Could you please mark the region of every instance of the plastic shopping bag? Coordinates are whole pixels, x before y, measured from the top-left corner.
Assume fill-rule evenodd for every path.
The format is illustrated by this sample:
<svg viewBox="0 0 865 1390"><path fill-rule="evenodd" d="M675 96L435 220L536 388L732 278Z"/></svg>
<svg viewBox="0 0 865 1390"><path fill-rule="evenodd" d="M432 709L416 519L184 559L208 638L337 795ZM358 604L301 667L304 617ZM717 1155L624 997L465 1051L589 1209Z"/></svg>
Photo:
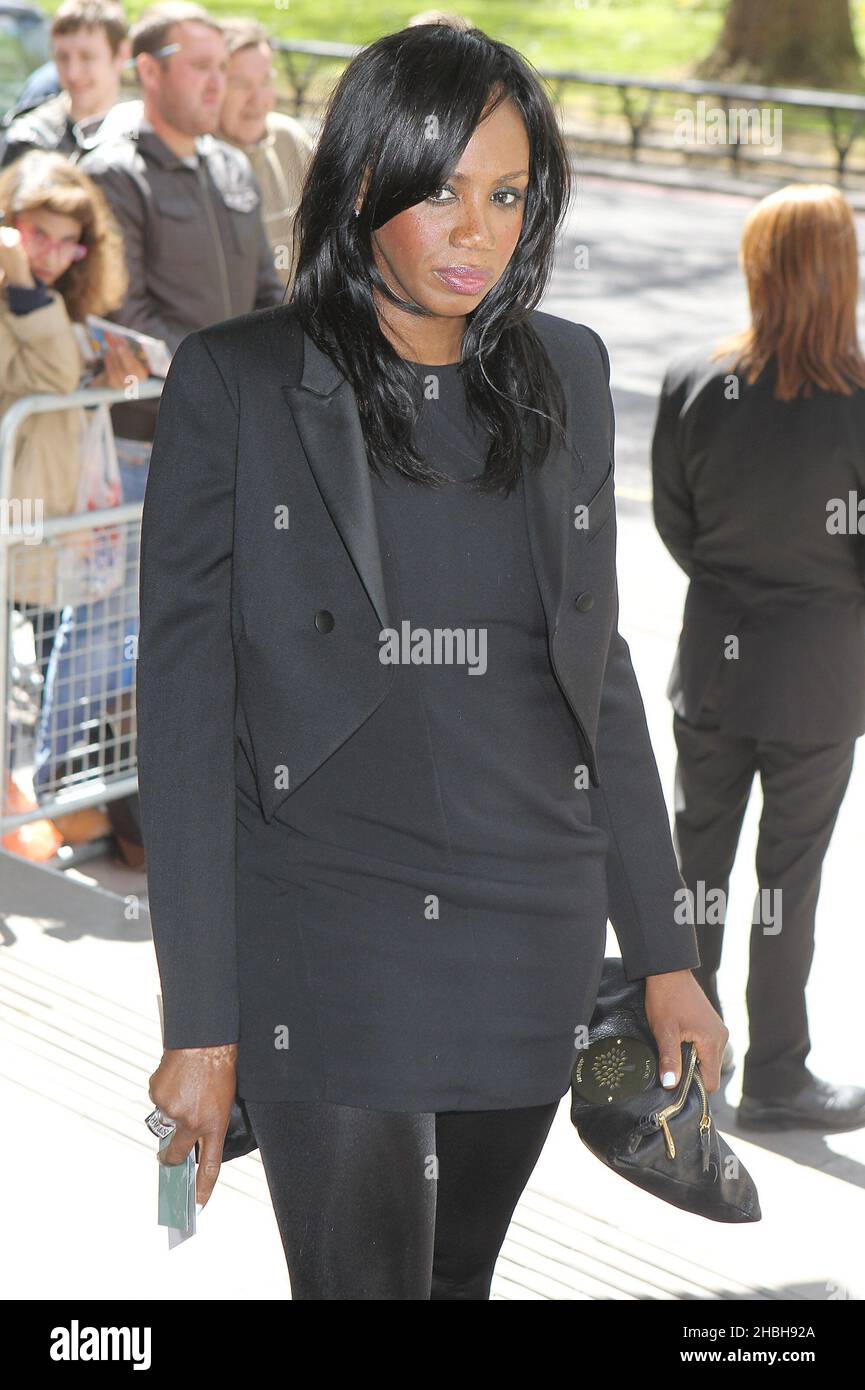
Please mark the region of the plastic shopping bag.
<svg viewBox="0 0 865 1390"><path fill-rule="evenodd" d="M100 527L65 533L58 537L58 552L55 579L54 608L61 609L68 605L77 606L104 598L123 583L125 570L125 534L123 528ZM121 480L109 407L105 404L86 408L84 428L81 441L81 466L75 512L80 514L120 505L122 498Z"/></svg>

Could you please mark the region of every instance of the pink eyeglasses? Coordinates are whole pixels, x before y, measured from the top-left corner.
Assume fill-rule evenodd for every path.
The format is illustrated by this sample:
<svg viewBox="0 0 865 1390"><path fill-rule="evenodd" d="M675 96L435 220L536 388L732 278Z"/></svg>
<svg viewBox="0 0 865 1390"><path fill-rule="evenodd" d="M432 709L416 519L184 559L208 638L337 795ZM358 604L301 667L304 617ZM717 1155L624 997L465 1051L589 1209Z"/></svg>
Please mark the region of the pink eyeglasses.
<svg viewBox="0 0 865 1390"><path fill-rule="evenodd" d="M52 238L39 229L33 229L26 227L20 227L19 231L23 241L36 253L43 253L53 250L72 261L76 262L82 260L88 253L88 245L81 243L72 243Z"/></svg>

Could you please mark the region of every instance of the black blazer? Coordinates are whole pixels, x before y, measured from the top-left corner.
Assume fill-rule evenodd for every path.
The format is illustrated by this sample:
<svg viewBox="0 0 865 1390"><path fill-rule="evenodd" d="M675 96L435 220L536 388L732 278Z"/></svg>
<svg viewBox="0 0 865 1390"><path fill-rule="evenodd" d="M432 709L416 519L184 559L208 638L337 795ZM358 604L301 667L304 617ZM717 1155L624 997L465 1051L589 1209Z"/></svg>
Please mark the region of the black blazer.
<svg viewBox="0 0 865 1390"><path fill-rule="evenodd" d="M357 729L385 697L396 668L379 661L379 633L389 622L369 472L355 395L332 361L307 337L290 306L261 310L188 334L174 355L161 400L142 517L137 695L139 784L153 934L162 981L166 1047L206 1046L237 1040L239 1023L235 946L244 908L235 896L235 758L248 760L266 820ZM541 468L526 473L525 492L531 548L551 638L551 663L578 724L594 817L608 832L609 911L630 979L699 964L694 928L681 920L679 875L663 793L628 647L619 633L613 464L614 424L606 347L592 330L536 311L531 318L567 388L571 452L556 443Z"/></svg>
<svg viewBox="0 0 865 1390"><path fill-rule="evenodd" d="M654 519L664 543L690 579L681 633L667 692L678 714L695 720L710 684L720 678L722 727L732 734L797 743L827 743L865 733L865 536L827 531L828 502L865 496L865 390L855 390L851 396L822 391L787 403L774 399L774 361L752 387L740 379L738 399L731 395L726 366L710 360L709 345L673 362L664 377L652 444ZM739 638L738 656L725 655L725 644L731 635Z"/></svg>

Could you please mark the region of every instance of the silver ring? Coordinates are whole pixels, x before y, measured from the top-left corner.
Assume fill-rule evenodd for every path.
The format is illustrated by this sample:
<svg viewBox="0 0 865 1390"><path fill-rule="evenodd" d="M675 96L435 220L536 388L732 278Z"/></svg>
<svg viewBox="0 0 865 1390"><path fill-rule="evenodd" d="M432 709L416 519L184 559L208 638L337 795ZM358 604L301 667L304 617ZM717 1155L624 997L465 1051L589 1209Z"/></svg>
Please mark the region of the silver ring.
<svg viewBox="0 0 865 1390"><path fill-rule="evenodd" d="M156 1108L147 1116L145 1122L150 1130L160 1139L165 1138L176 1129L175 1123L164 1116L160 1109Z"/></svg>

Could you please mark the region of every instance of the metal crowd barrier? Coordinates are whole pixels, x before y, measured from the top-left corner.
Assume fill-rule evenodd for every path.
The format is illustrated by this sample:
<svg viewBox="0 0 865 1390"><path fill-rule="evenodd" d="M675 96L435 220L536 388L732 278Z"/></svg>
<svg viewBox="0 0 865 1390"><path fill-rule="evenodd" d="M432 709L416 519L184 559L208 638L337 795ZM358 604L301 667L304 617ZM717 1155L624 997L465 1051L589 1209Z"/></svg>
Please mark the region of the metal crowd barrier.
<svg viewBox="0 0 865 1390"><path fill-rule="evenodd" d="M752 120L759 130L761 108L783 109L785 136L795 135L793 128L797 116L820 116L826 139L834 151L834 175L842 187L849 172L861 176L865 169L861 161L854 167L850 157L854 146L865 136L865 96L859 93L694 79L653 79L633 74L588 72L580 69L539 69L540 75L550 86L556 102L581 89L598 97L591 131L572 131L565 121L564 135L583 143L607 147L617 154L623 147L634 162L656 153L674 152L678 157L728 160L730 172L737 174L764 163L765 151L757 141L752 149L749 136ZM292 90L293 115L299 117L322 108L324 100L322 72L345 66L364 46L344 43L271 38L270 46L279 56ZM680 142L669 138L674 112L695 102L698 114L709 98L723 110L736 137L720 144ZM806 143L800 153L773 154L772 162L780 167L829 173L833 167ZM603 113L615 113L625 137L603 130ZM741 113L733 124L729 122L731 112Z"/></svg>
<svg viewBox="0 0 865 1390"><path fill-rule="evenodd" d="M65 395L33 394L14 403L0 421L0 814L0 836L29 821L53 816L127 796L137 791L137 745L135 719L135 681L138 622L138 557L142 501L71 516L44 518L40 499L11 499L16 440L23 421L33 414L129 400L124 389L86 388ZM25 794L33 790L38 807L28 810L14 809L7 794L11 776ZM164 381L151 378L138 384L138 399L159 398Z"/></svg>

